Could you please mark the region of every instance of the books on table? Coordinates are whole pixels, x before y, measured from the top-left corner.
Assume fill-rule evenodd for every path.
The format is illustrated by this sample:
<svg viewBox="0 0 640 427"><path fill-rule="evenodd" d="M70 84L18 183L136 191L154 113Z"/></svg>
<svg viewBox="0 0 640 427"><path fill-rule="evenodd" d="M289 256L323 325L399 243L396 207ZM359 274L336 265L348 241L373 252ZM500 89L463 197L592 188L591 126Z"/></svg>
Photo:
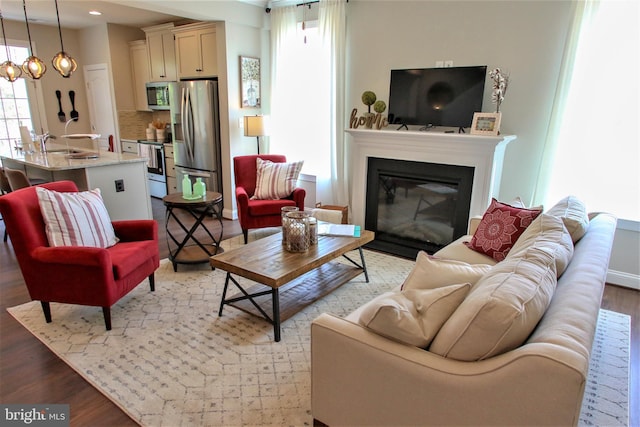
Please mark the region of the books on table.
<svg viewBox="0 0 640 427"><path fill-rule="evenodd" d="M331 236L360 237L361 226L350 224L338 224L322 222L318 222L318 235Z"/></svg>

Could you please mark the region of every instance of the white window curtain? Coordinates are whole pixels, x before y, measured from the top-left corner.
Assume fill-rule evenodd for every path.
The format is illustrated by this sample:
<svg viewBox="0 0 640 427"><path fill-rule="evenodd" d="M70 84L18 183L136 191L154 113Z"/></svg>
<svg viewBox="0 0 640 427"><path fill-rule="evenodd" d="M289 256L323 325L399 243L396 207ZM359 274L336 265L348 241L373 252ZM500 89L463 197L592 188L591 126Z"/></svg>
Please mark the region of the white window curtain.
<svg viewBox="0 0 640 427"><path fill-rule="evenodd" d="M637 1L586 1L577 2L574 20L566 49L537 186L534 203L550 206L566 195L573 194L586 202L589 211L609 211L622 219L640 221L640 190L639 85L639 7Z"/></svg>
<svg viewBox="0 0 640 427"><path fill-rule="evenodd" d="M343 130L344 126L344 85L345 11L344 0L321 0L319 4L319 19L315 22L305 22L304 30L298 21L303 11L295 6L276 8L271 11L272 69L272 90L270 152L286 155L288 160L305 160L302 172L316 176L316 200L326 204L338 203L345 204L347 200Z"/></svg>

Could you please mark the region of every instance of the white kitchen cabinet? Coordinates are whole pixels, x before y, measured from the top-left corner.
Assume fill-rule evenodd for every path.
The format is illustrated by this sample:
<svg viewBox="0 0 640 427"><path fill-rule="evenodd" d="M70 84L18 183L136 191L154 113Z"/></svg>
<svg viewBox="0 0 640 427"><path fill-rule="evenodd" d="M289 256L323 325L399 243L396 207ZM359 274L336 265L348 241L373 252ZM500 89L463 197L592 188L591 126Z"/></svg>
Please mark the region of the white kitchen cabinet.
<svg viewBox="0 0 640 427"><path fill-rule="evenodd" d="M177 75L179 79L214 77L218 76L216 25L215 23L195 23L174 28L173 33L175 37Z"/></svg>
<svg viewBox="0 0 640 427"><path fill-rule="evenodd" d="M124 153L130 153L138 155L140 155L139 150L139 145L136 141L132 140L128 140L122 139L121 142L121 151Z"/></svg>
<svg viewBox="0 0 640 427"><path fill-rule="evenodd" d="M132 77L135 105L136 110L148 111L149 109L147 103L146 89L145 84L150 81L148 52L145 39L129 42L130 48L130 57L132 69Z"/></svg>
<svg viewBox="0 0 640 427"><path fill-rule="evenodd" d="M165 24L142 28L146 35L146 41L148 52L150 81L176 81L176 61L174 36L171 31L174 27L173 23Z"/></svg>

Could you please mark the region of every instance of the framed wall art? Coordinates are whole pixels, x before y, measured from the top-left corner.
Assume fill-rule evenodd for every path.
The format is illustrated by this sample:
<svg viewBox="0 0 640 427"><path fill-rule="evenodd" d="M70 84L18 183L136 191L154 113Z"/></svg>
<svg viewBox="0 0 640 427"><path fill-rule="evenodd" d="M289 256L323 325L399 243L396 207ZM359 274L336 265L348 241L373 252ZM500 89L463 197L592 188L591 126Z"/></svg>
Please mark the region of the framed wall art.
<svg viewBox="0 0 640 427"><path fill-rule="evenodd" d="M242 108L261 108L260 67L260 59L258 58L244 56L240 56L241 89L241 104Z"/></svg>
<svg viewBox="0 0 640 427"><path fill-rule="evenodd" d="M494 136L499 134L500 125L501 117L501 113L487 113L475 112L474 115L471 128L471 134L481 135L485 135Z"/></svg>

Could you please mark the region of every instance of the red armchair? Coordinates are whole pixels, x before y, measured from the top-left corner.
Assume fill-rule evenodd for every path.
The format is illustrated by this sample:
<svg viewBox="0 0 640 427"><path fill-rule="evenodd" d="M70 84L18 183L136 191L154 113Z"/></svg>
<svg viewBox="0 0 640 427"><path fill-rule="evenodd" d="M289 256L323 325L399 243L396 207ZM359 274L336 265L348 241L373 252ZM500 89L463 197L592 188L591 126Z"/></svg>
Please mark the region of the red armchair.
<svg viewBox="0 0 640 427"><path fill-rule="evenodd" d="M40 209L35 187L29 187L0 196L0 208L23 276L31 298L41 302L46 322L51 323L50 302L74 304L102 307L106 329L111 330L111 306L148 277L151 291L154 291L154 272L159 267L158 226L155 220L112 221L116 236L120 239L117 244L106 249L90 247L69 246L49 247L45 230L45 225ZM50 190L62 192L78 192L76 185L70 181L60 181L40 185Z"/></svg>
<svg viewBox="0 0 640 427"><path fill-rule="evenodd" d="M240 224L243 232L245 245L248 240L248 230L269 227L281 226L281 208L285 206L297 206L300 211L304 210L305 189L297 188L287 198L275 200L251 200L250 197L255 193L257 176L256 157L278 163L286 162L285 155L265 154L263 155L250 155L234 157L234 174L235 178L237 207Z"/></svg>

